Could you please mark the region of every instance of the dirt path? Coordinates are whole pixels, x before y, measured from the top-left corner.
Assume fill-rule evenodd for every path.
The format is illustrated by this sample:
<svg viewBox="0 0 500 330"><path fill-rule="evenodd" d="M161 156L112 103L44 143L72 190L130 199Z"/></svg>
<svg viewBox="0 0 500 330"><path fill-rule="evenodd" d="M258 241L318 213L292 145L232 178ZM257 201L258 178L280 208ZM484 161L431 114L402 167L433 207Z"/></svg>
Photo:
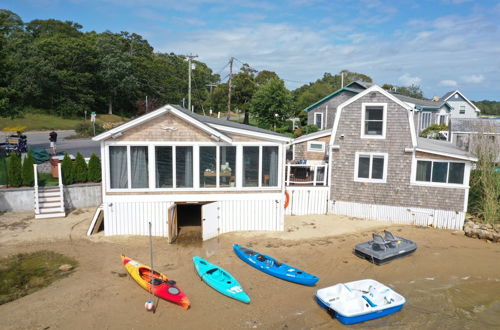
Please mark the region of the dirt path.
<svg viewBox="0 0 500 330"><path fill-rule="evenodd" d="M382 266L376 266L354 256L352 250L354 244L370 239L371 231L380 227L381 223L371 222L367 223L331 216L292 217L287 219L287 228L295 230L282 233L231 233L201 244L168 244L164 238L154 238L155 262L158 269L176 281L192 301L192 308L186 311L178 306L160 300L156 314L144 311L144 303L150 296L126 275L120 260L121 253L148 264L149 254L147 237L105 237L100 234L89 239L84 236L93 211L88 209L74 213L65 219L36 221L28 219L29 214L10 213L0 216L0 256L44 249L60 252L76 258L80 264L76 272L69 277L33 294L0 306L0 317L3 329L227 329L253 328L278 329L343 328L336 320L332 320L312 299L317 288L364 278L372 278L392 286L407 298L408 304L401 312L390 317L370 322L369 327L386 328L454 328L487 329L499 323L500 299L500 245L468 238L459 232L404 226L383 227L419 243L418 251L412 256ZM231 246L234 242L244 245L319 276L321 280L315 288L296 285L269 276L246 265L233 254ZM196 254L230 271L241 283L252 299L251 304L246 305L220 295L203 283L195 273L191 259ZM451 310L449 306L456 288L482 294L468 305L462 305ZM330 226L336 227L341 235L337 236ZM463 315L457 313L458 307L465 311Z"/></svg>

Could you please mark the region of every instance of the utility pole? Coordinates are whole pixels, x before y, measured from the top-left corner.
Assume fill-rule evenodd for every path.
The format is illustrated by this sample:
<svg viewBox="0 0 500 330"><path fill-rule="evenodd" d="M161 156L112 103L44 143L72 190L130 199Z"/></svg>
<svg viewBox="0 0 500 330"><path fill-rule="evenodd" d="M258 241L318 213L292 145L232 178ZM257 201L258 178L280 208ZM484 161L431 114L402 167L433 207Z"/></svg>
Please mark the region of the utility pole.
<svg viewBox="0 0 500 330"><path fill-rule="evenodd" d="M148 113L148 96L146 95L145 99L145 103L146 113Z"/></svg>
<svg viewBox="0 0 500 330"><path fill-rule="evenodd" d="M194 55L190 54L185 56L188 58L188 110L192 111L191 104L191 77L192 63L192 59L198 57L198 55Z"/></svg>
<svg viewBox="0 0 500 330"><path fill-rule="evenodd" d="M231 98L232 86L231 88L232 80L232 70L234 57L231 57L229 62L230 68L228 84L228 103L227 114L226 119L229 120L230 118L231 102Z"/></svg>

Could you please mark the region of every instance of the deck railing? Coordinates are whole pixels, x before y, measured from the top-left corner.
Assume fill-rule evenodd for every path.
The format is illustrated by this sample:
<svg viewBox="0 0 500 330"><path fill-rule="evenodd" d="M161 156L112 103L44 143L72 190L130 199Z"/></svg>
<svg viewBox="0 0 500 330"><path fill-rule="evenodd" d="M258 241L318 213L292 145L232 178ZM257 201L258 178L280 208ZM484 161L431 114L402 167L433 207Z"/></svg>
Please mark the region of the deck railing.
<svg viewBox="0 0 500 330"><path fill-rule="evenodd" d="M323 186L327 186L327 164L314 165L302 164L286 164L286 186L295 185L302 185Z"/></svg>

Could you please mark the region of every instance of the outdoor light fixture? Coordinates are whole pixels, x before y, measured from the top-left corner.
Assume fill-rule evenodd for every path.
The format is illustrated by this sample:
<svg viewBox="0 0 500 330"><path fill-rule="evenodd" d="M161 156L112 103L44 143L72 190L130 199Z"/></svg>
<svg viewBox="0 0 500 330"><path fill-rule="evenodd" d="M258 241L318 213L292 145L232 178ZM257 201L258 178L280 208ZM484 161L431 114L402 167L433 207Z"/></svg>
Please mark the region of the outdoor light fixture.
<svg viewBox="0 0 500 330"><path fill-rule="evenodd" d="M122 136L123 134L122 132L118 132L118 133L113 134L110 136L114 139L115 139Z"/></svg>

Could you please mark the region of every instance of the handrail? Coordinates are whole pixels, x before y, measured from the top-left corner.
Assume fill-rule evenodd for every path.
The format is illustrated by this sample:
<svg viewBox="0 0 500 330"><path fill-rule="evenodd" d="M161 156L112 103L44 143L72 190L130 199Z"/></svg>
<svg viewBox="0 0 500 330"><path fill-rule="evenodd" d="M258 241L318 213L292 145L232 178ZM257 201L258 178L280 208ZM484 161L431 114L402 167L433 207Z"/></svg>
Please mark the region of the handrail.
<svg viewBox="0 0 500 330"><path fill-rule="evenodd" d="M327 180L328 164L286 164L287 173L286 180L286 185L288 186L291 184L312 184L313 186L320 185L327 186ZM312 181L296 181L291 178L291 169L294 167L306 167L312 169ZM322 180L318 180L318 169L324 168L324 172Z"/></svg>
<svg viewBox="0 0 500 330"><path fill-rule="evenodd" d="M62 163L58 162L58 176L59 186L61 201L60 211L63 212L65 211L64 206L64 199L63 188L62 173L61 168L61 164Z"/></svg>
<svg viewBox="0 0 500 330"><path fill-rule="evenodd" d="M40 213L39 200L38 181L37 166L37 165L38 164L33 164L34 174L34 190L35 208L35 214L39 214Z"/></svg>

